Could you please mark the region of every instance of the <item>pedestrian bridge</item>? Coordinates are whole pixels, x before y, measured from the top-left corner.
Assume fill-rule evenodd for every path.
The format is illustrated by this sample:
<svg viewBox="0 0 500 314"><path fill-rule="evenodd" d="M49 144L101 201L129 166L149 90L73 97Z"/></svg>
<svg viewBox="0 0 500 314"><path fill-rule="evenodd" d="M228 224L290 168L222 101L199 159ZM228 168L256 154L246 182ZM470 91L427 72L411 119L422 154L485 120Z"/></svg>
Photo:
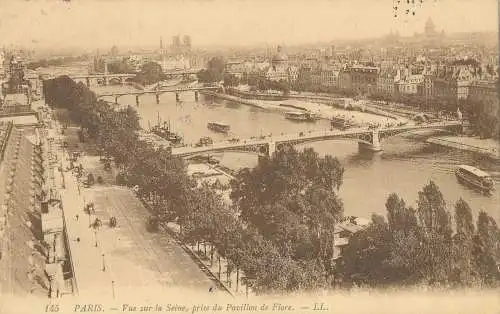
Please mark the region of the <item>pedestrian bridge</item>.
<svg viewBox="0 0 500 314"><path fill-rule="evenodd" d="M234 141L227 141L217 142L211 145L196 147L192 145L172 148L172 155L187 158L208 153L223 152L246 152L269 156L286 145L294 145L312 142L323 141L335 139L348 139L358 141L360 150L377 151L382 151L381 142L385 138L412 131L429 129L436 130L445 130L451 132L460 133L462 130L462 121L447 121L445 122L407 126L371 129L365 128L354 128L344 131L332 130L304 133L262 137L250 139Z"/></svg>
<svg viewBox="0 0 500 314"><path fill-rule="evenodd" d="M118 99L123 96L130 95L136 95L136 105L139 106L139 96L150 94L155 95L157 104L159 104L160 100L160 95L166 93L176 93L176 99L180 101L180 92L187 92L191 91L195 92L195 97L198 101L198 92L204 90L216 90L220 88L216 86L201 86L199 87L190 87L172 88L151 90L131 91L116 92L102 93L97 95L97 99L104 97L115 97L115 103L118 103Z"/></svg>

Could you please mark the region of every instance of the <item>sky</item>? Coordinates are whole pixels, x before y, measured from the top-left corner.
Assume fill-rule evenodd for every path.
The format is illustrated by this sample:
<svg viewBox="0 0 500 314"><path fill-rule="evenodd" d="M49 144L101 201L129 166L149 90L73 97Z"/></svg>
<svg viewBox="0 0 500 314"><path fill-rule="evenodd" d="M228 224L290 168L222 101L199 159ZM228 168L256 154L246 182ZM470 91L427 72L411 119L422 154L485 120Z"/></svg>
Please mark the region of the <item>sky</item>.
<svg viewBox="0 0 500 314"><path fill-rule="evenodd" d="M411 1L401 0L399 6L395 0L162 0L0 0L0 46L19 45L33 48L62 47L83 47L92 48L118 46L159 46L159 37L163 37L163 43L171 44L171 36L189 34L192 38L193 46L280 44L288 45L329 41L337 39L354 39L383 36L393 30L403 35L412 35L416 32L422 32L427 19L431 17L438 30L444 29L448 33L474 31L498 31L498 0L415 0ZM394 6L398 6L399 15L395 17ZM410 15L405 14L406 9L410 9Z"/></svg>

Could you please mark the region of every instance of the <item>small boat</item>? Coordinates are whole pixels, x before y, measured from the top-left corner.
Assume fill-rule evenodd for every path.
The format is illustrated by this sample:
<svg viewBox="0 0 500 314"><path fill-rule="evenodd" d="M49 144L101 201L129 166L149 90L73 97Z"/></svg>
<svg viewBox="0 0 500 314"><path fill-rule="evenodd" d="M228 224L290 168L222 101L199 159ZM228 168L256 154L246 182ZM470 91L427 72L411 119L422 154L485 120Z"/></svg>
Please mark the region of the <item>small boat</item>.
<svg viewBox="0 0 500 314"><path fill-rule="evenodd" d="M212 130L216 132L224 133L228 133L230 129L230 125L220 122L209 122L207 125L208 129Z"/></svg>
<svg viewBox="0 0 500 314"><path fill-rule="evenodd" d="M288 111L290 112L285 112L285 118L290 120L297 121L316 121L318 118L316 114L309 112L304 112L292 111Z"/></svg>
<svg viewBox="0 0 500 314"><path fill-rule="evenodd" d="M199 141L194 145L197 147L199 147L213 144L213 140L209 137L203 137L199 139Z"/></svg>
<svg viewBox="0 0 500 314"><path fill-rule="evenodd" d="M353 123L348 119L342 116L334 116L336 117L332 117L330 121L331 125L332 128L336 128L341 130L345 130L353 126Z"/></svg>
<svg viewBox="0 0 500 314"><path fill-rule="evenodd" d="M454 172L456 176L460 182L469 184L481 190L481 191L491 193L495 188L495 184L493 180L489 174L479 169L469 165L459 165Z"/></svg>

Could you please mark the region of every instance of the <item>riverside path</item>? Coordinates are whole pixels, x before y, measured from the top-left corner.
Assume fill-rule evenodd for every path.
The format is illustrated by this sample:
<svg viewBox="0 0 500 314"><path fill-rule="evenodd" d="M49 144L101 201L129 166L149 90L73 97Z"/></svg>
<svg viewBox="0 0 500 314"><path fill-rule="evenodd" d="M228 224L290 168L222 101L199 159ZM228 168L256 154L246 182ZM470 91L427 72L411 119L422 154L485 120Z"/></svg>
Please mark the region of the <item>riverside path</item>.
<svg viewBox="0 0 500 314"><path fill-rule="evenodd" d="M74 292L80 297L107 300L134 297L138 298L149 297L159 294L167 295L183 293L191 293L222 296L227 294L221 289L212 289L219 284L211 274L201 270L179 243L167 234L150 233L146 229L147 210L129 189L114 186L104 187L83 188L72 173L64 170L69 167L69 156L61 147L57 153L61 162L61 179L62 183L61 194L69 250L73 268L75 287ZM95 212L91 215L84 213L84 206L90 202L94 203ZM89 226L98 217L103 223L98 229ZM109 217L116 217L118 225L112 228L108 225ZM62 136L58 135L59 143L63 143Z"/></svg>

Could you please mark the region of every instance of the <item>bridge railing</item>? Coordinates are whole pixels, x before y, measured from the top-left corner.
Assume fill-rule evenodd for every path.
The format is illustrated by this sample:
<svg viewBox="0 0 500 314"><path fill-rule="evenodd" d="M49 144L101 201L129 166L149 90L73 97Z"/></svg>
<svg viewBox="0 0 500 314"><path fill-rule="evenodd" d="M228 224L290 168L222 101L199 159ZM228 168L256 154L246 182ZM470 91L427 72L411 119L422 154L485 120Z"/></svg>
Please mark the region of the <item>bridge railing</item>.
<svg viewBox="0 0 500 314"><path fill-rule="evenodd" d="M413 130L446 127L451 127L460 125L460 122L446 122L415 126L404 126L388 128L374 128L366 127L352 128L345 131L335 130L312 131L289 134L282 134L275 136L271 134L267 135L263 135L255 138L232 140L225 140L204 146L196 147L194 143L186 144L183 146L176 149L179 153L186 153L182 151L188 148L192 148L194 152L214 149L218 149L254 145L260 145L271 142L280 142L293 141L301 139L307 140L319 137L336 136L360 134L385 131L409 131Z"/></svg>

